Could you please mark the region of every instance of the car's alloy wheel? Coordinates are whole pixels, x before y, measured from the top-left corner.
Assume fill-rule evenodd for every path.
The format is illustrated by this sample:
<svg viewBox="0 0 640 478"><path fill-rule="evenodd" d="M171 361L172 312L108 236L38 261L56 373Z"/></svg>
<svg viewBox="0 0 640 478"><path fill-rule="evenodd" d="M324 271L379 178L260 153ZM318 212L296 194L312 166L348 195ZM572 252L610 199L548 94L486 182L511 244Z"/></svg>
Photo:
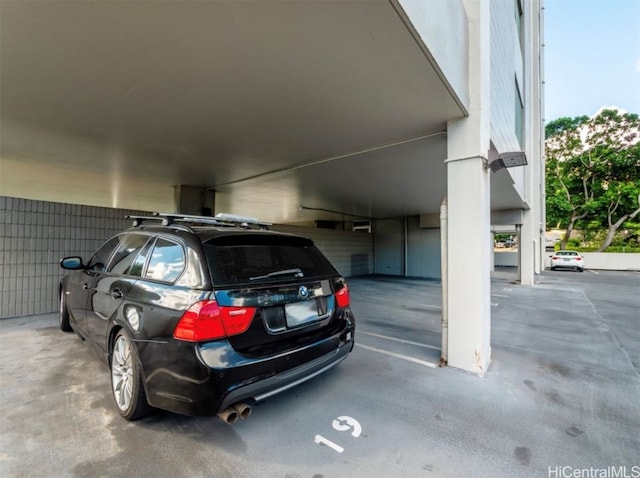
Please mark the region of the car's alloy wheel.
<svg viewBox="0 0 640 478"><path fill-rule="evenodd" d="M67 332L71 331L72 329L69 322L69 313L66 304L65 293L61 288L60 292L59 309L59 327L62 331Z"/></svg>
<svg viewBox="0 0 640 478"><path fill-rule="evenodd" d="M112 390L114 399L119 412L123 417L129 420L134 420L148 414L152 410L147 402L140 371L140 367L134 346L131 340L124 330L121 330L116 337L111 358L111 374Z"/></svg>

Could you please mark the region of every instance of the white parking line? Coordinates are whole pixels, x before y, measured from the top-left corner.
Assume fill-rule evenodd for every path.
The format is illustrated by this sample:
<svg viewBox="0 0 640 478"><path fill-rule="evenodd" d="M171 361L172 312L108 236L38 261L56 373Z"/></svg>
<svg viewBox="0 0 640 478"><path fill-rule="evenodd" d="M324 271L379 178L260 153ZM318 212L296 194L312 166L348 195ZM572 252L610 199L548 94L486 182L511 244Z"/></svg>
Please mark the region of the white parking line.
<svg viewBox="0 0 640 478"><path fill-rule="evenodd" d="M599 275L599 272L597 272L593 270L588 270L588 271L593 273L597 275Z"/></svg>
<svg viewBox="0 0 640 478"><path fill-rule="evenodd" d="M442 309L442 307L437 305L425 304L416 303L415 305L417 306L431 308L438 309Z"/></svg>
<svg viewBox="0 0 640 478"><path fill-rule="evenodd" d="M496 297L508 298L510 296L501 294L494 294L496 293L490 295Z"/></svg>
<svg viewBox="0 0 640 478"><path fill-rule="evenodd" d="M441 347L429 345L412 341L396 338L374 333L366 332L359 330L358 329L357 334L362 334L393 341L402 343L431 349L436 350L441 350Z"/></svg>
<svg viewBox="0 0 640 478"><path fill-rule="evenodd" d="M438 368L438 364L426 361L403 355L394 353L384 350L364 345L360 343L356 342L355 346L374 352L379 353L410 362L425 366L431 368Z"/></svg>

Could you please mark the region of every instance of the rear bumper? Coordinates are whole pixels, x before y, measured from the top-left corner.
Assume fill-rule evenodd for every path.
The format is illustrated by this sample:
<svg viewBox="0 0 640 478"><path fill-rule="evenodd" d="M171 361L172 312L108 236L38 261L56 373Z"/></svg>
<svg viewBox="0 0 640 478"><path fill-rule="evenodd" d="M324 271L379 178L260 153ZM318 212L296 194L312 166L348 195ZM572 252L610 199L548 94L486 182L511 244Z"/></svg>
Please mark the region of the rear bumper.
<svg viewBox="0 0 640 478"><path fill-rule="evenodd" d="M338 329L333 334L305 346L265 357L253 358L237 353L226 340L197 344L173 340L160 344L147 344L140 348L140 356L145 376L145 388L149 403L153 406L185 415L202 416L213 415L233 404L243 401L251 402L262 400L302 383L328 370L345 359L354 346L354 325Z"/></svg>
<svg viewBox="0 0 640 478"><path fill-rule="evenodd" d="M218 411L222 411L229 406L242 401L260 401L296 386L306 381L311 379L335 366L347 357L348 353L352 351L354 344L353 339L328 353L311 362L300 365L292 369L255 382L240 386L230 391L224 398L218 407Z"/></svg>
<svg viewBox="0 0 640 478"><path fill-rule="evenodd" d="M583 263L573 262L557 262L553 263L553 261L550 266L550 267L554 268L573 269L581 269L585 268Z"/></svg>

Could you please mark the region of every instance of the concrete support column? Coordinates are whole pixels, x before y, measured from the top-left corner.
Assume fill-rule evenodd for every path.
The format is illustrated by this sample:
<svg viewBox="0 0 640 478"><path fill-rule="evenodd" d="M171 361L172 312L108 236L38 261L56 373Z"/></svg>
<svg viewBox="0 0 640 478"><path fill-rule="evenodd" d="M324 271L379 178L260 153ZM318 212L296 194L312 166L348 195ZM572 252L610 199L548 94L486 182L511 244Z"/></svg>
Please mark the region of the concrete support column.
<svg viewBox="0 0 640 478"><path fill-rule="evenodd" d="M448 231L447 257L443 259L447 269L448 365L481 375L487 371L491 355L490 339L491 325L490 292L490 273L492 248L490 222L490 171L487 167L487 158L490 146L490 2L470 0L465 0L464 4L469 20L468 54L469 76L469 100L468 117L448 123L447 169Z"/></svg>
<svg viewBox="0 0 640 478"><path fill-rule="evenodd" d="M526 38L524 51L525 123L525 150L530 163L526 173L527 197L533 208L525 211L523 225L523 244L528 249L523 249L522 284L533 285L535 274L539 274L544 267L541 261L545 251L545 193L544 128L542 121L544 114L544 91L542 87L543 72L543 41L542 34L544 30L541 0L532 0L523 4L526 21L524 25Z"/></svg>
<svg viewBox="0 0 640 478"><path fill-rule="evenodd" d="M490 260L490 270L491 272L495 271L495 254L494 250L495 238L495 233L491 231L490 238L490 245L491 249Z"/></svg>
<svg viewBox="0 0 640 478"><path fill-rule="evenodd" d="M214 208L214 202L215 192L212 190L208 190L202 187L194 186L180 185L174 187L174 195L175 211L179 213L191 215L212 215Z"/></svg>
<svg viewBox="0 0 640 478"><path fill-rule="evenodd" d="M531 210L523 210L523 222L520 228L519 241L518 247L519 253L519 279L522 285L533 285L535 274L535 253L534 248L539 227Z"/></svg>
<svg viewBox="0 0 640 478"><path fill-rule="evenodd" d="M490 294L490 273L492 248L490 226L490 173L485 167L486 158L475 157L447 162L448 188L448 240L447 275L448 289L447 300L448 322L448 365L482 375L487 370L491 356L490 339L491 325Z"/></svg>

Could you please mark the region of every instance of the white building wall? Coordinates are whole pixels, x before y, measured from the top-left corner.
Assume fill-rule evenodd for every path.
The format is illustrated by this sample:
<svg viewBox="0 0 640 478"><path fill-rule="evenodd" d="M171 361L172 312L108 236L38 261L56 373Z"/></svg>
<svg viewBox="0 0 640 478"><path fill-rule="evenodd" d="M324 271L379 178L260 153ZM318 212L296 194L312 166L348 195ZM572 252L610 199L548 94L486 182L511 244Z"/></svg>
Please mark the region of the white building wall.
<svg viewBox="0 0 640 478"><path fill-rule="evenodd" d="M420 217L417 216L407 217L407 239L406 243L407 247L407 265L406 276L433 279L441 279L441 249L440 232L439 228L422 228L420 224Z"/></svg>
<svg viewBox="0 0 640 478"><path fill-rule="evenodd" d="M469 105L467 52L468 48L468 20L462 0L397 0L438 67L442 73L444 78L465 108Z"/></svg>
<svg viewBox="0 0 640 478"><path fill-rule="evenodd" d="M524 197L531 209L525 211L521 234L521 253L520 276L521 284L534 285L534 275L541 272L542 266L541 261L544 251L545 212L544 197L544 141L542 77L542 13L539 0L531 0L523 3L525 18L523 25L525 40L524 56L525 114L524 118L525 130L523 149L526 153L530 166L525 169Z"/></svg>
<svg viewBox="0 0 640 478"><path fill-rule="evenodd" d="M498 153L513 151L524 151L527 157L528 166L508 169L514 188L522 200L524 208L521 243L521 259L518 278L524 284L532 284L534 272L540 272L540 255L544 225L544 199L539 185L544 182L541 147L543 132L541 120L542 113L541 102L541 13L539 0L491 0L490 4L491 14L490 28L491 34L491 139Z"/></svg>
<svg viewBox="0 0 640 478"><path fill-rule="evenodd" d="M516 134L516 104L521 100L525 103L523 60L516 20L516 0L494 0L490 2L491 18L490 24L491 36L491 135L492 141L498 153L524 150L525 145L520 143ZM514 187L525 201L525 173L524 168L513 168L508 171L514 183Z"/></svg>
<svg viewBox="0 0 640 478"><path fill-rule="evenodd" d="M405 239L404 241L404 222L403 218L394 218L390 219L377 220L375 226L375 266L374 273L378 274L400 276L404 276Z"/></svg>
<svg viewBox="0 0 640 478"><path fill-rule="evenodd" d="M520 91L523 95L522 55L520 48L515 16L516 0L491 0L490 5L491 69L490 73L491 97L491 136L493 144L498 152L517 151L521 149L515 131L516 77L520 86Z"/></svg>

